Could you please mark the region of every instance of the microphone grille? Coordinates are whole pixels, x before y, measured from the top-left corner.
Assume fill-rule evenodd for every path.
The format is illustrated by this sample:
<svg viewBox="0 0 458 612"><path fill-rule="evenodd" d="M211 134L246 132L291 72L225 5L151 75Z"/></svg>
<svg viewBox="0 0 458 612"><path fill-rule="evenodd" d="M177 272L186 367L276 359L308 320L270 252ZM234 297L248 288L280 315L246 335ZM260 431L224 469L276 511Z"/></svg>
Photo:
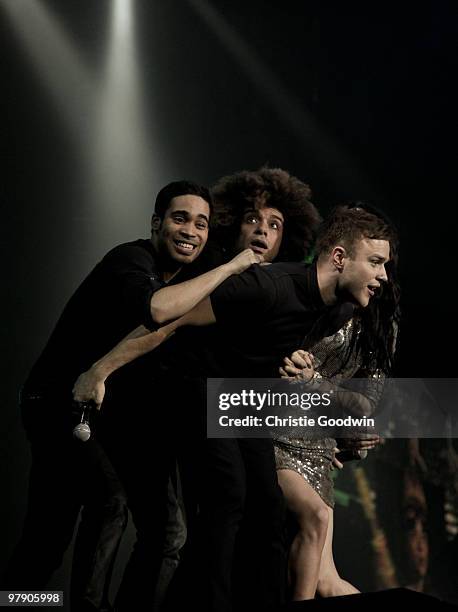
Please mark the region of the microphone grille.
<svg viewBox="0 0 458 612"><path fill-rule="evenodd" d="M91 431L89 425L84 422L79 424L73 429L73 436L74 438L83 442L88 441L91 435Z"/></svg>

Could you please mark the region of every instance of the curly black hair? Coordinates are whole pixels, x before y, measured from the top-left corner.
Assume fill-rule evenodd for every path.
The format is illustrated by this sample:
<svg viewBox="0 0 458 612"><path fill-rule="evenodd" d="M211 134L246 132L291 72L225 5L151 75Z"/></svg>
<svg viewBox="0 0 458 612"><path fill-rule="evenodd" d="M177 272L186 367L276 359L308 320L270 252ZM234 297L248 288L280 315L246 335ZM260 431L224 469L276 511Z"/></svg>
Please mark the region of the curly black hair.
<svg viewBox="0 0 458 612"><path fill-rule="evenodd" d="M245 170L222 178L211 188L214 205L214 213L212 219L213 235L226 250L232 251L238 237L244 213L247 208L255 208L261 205L278 209L284 215L284 228L283 237L277 261L302 261L309 255L314 243L316 231L321 219L317 210L311 201L311 189L307 184L280 168L262 167L254 172Z"/></svg>

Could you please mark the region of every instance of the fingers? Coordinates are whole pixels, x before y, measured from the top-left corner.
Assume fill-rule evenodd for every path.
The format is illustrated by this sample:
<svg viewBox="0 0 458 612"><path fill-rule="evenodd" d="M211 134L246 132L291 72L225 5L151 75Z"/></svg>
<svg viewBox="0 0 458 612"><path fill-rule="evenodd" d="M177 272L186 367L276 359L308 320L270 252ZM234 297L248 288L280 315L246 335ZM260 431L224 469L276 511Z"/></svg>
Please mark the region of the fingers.
<svg viewBox="0 0 458 612"><path fill-rule="evenodd" d="M303 382L309 382L313 376L313 370L309 369L300 369L290 366L279 367L279 371L281 378L288 379L292 380L293 379L299 380Z"/></svg>
<svg viewBox="0 0 458 612"><path fill-rule="evenodd" d="M284 369L289 375L290 376L294 376L305 375L306 371L305 372L303 371L308 369L297 368L294 366L284 365Z"/></svg>
<svg viewBox="0 0 458 612"><path fill-rule="evenodd" d="M250 248L244 250L241 254L242 259L243 259L250 265L257 263L261 263L264 262L264 258L262 254L256 253Z"/></svg>
<svg viewBox="0 0 458 612"><path fill-rule="evenodd" d="M289 357L285 357L283 366L279 367L279 372L282 378L299 378L307 382L313 378L314 372L314 358L312 354L302 350L297 350Z"/></svg>
<svg viewBox="0 0 458 612"><path fill-rule="evenodd" d="M340 452L340 448L339 450L336 446L334 449L334 455L332 463L332 465L338 468L339 469L343 469L343 463L338 460L336 456L336 454Z"/></svg>
<svg viewBox="0 0 458 612"><path fill-rule="evenodd" d="M348 448L359 450L370 450L376 447L380 443L381 439L378 435L374 434L359 434L359 438L350 438L346 440L345 445Z"/></svg>
<svg viewBox="0 0 458 612"><path fill-rule="evenodd" d="M312 354L306 351L302 350L297 350L291 355L291 359L294 364L299 367L304 368L314 368L314 358Z"/></svg>
<svg viewBox="0 0 458 612"><path fill-rule="evenodd" d="M261 264L265 261L263 255L256 253L250 248L244 250L232 259L229 265L232 274L240 274L252 265L255 264Z"/></svg>
<svg viewBox="0 0 458 612"><path fill-rule="evenodd" d="M295 378L303 381L308 382L312 379L314 374L313 361L313 356L305 351L297 351L290 357L284 357L284 364L279 368L279 372L282 378Z"/></svg>

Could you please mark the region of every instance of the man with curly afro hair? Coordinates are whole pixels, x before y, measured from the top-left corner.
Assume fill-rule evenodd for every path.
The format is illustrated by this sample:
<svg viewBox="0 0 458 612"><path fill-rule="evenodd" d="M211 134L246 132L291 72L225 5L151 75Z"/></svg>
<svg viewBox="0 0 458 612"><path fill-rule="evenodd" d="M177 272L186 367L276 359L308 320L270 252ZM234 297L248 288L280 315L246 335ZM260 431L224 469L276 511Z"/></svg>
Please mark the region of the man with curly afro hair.
<svg viewBox="0 0 458 612"><path fill-rule="evenodd" d="M211 190L215 205L215 211L212 219L213 235L226 250L239 252L250 247L254 252L263 255L265 261L303 261L310 252L314 239L314 235L320 220L320 215L311 201L311 190L309 186L283 169L263 167L255 171L243 171L220 178Z"/></svg>
<svg viewBox="0 0 458 612"><path fill-rule="evenodd" d="M206 378L218 375L225 361L224 343L213 329L181 329L162 346L159 359L163 370L163 382L169 378L167 403L171 406L187 405L186 412L192 416L185 428L181 423L184 417L180 415L180 429L186 430L186 440L180 442L178 451L188 526L188 540L169 604L170 609L180 609L191 591L196 599L206 600L207 609L222 612L232 609L232 587L259 603L278 604L283 600L286 569L283 536L284 502L277 480L271 440L205 440L205 400ZM239 253L241 257L248 250L258 262L301 262L310 254L321 217L311 201L310 187L284 170L263 167L255 171L243 171L221 178L212 188L213 209L211 230L213 249L207 246L196 267L188 267L189 277L204 273ZM110 354L102 359L110 372L158 345L144 337L129 340L130 348L121 354L116 350L111 352L111 362L116 352L116 367L109 366ZM254 547L257 566L256 576L251 572L242 580L239 574L233 582L233 570L250 546ZM241 540L237 536L244 513L246 529ZM187 276L180 273L180 283L175 286L185 291ZM236 538L241 545L237 563L234 564ZM95 389L100 382L93 383L92 369L82 376L90 379ZM246 474L256 487L247 487ZM247 513L243 510L248 497Z"/></svg>

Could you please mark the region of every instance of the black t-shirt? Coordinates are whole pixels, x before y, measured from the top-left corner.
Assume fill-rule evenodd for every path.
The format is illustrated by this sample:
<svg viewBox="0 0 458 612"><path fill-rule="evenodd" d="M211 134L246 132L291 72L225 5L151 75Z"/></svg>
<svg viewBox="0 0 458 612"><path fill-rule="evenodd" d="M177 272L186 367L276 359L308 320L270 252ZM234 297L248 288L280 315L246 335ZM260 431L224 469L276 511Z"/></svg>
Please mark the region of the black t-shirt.
<svg viewBox="0 0 458 612"><path fill-rule="evenodd" d="M278 368L286 355L302 346L317 321L327 310L319 292L315 266L310 267L302 263L280 263L267 266L254 265L244 273L230 278L212 293L211 301L216 320L223 332L225 345L230 351L230 375L245 377L278 377Z"/></svg>
<svg viewBox="0 0 458 612"><path fill-rule="evenodd" d="M283 362L283 358L299 348L307 348L319 339L336 331L341 324L340 312L343 305L331 307L324 305L317 282L316 266L299 263L279 263L266 266L254 265L242 274L232 276L220 285L210 296L217 323L207 328L183 328L163 345L162 364L171 374L176 373L193 377L279 377L278 368Z"/></svg>
<svg viewBox="0 0 458 612"><path fill-rule="evenodd" d="M157 258L150 240L141 239L136 241L120 245L111 250L95 267L75 292L65 307L41 355L31 371L25 386L27 391L49 391L68 394L78 376L112 348L126 335L141 324L151 329L156 327L151 317L150 302L153 293L164 285L157 264Z"/></svg>

